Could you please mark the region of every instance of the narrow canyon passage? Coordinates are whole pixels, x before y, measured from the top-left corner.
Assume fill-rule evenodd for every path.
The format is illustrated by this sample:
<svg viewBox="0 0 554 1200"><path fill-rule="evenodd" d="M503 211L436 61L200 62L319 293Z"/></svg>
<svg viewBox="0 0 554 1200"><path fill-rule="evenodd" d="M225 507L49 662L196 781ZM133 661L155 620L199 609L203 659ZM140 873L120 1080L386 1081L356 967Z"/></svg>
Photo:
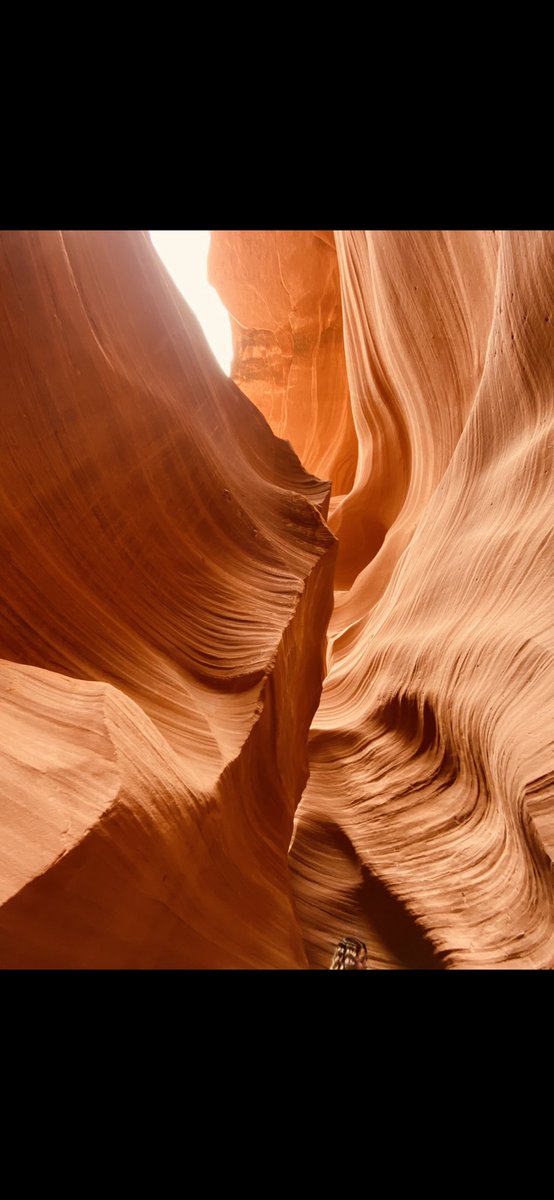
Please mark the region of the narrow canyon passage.
<svg viewBox="0 0 554 1200"><path fill-rule="evenodd" d="M0 714L3 793L0 846L0 967L59 967L327 969L337 940L346 932L365 941L371 969L549 968L553 961L554 644L552 346L554 237L545 232L227 231L212 233L208 273L231 317L234 357L231 380L218 367L194 315L162 265L146 232L1 232L0 238L1 467Z"/></svg>

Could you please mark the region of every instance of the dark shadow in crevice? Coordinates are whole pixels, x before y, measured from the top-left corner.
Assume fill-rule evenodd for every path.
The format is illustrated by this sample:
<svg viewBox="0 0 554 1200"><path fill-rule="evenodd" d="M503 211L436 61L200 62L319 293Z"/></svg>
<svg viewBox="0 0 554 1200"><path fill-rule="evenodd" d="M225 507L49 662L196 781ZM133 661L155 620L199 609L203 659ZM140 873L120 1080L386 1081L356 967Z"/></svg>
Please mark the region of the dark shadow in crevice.
<svg viewBox="0 0 554 1200"><path fill-rule="evenodd" d="M381 881L366 868L361 867L362 886L360 902L373 928L392 953L406 969L429 970L446 969L443 961L422 928L401 902L387 888Z"/></svg>
<svg viewBox="0 0 554 1200"><path fill-rule="evenodd" d="M446 957L434 948L431 938L403 902L359 859L348 835L334 822L317 822L297 829L291 852L292 889L299 926L304 931L305 947L311 969L329 969L338 940L351 936L367 944L371 970L448 970Z"/></svg>
<svg viewBox="0 0 554 1200"><path fill-rule="evenodd" d="M444 961L421 926L402 901L396 897L378 877L361 863L347 834L335 826L332 837L333 845L345 859L345 872L356 873L358 881L352 889L351 900L357 908L362 920L353 919L352 927L342 929L340 936L352 935L364 940L363 925L374 932L390 956L391 964L395 961L401 969L434 970L447 969Z"/></svg>
<svg viewBox="0 0 554 1200"><path fill-rule="evenodd" d="M449 786L456 776L459 766L448 731L438 719L430 699L407 693L400 693L391 697L375 714L377 729L382 729L398 738L418 756L422 756L431 753L436 764L432 775L427 775L427 782L439 770L444 779L443 787Z"/></svg>
<svg viewBox="0 0 554 1200"><path fill-rule="evenodd" d="M423 700L423 705L417 696L400 693L392 697L376 714L377 721L387 729L400 734L408 741L413 741L419 733L419 749L423 753L437 743L438 730L436 717L432 706L428 699Z"/></svg>

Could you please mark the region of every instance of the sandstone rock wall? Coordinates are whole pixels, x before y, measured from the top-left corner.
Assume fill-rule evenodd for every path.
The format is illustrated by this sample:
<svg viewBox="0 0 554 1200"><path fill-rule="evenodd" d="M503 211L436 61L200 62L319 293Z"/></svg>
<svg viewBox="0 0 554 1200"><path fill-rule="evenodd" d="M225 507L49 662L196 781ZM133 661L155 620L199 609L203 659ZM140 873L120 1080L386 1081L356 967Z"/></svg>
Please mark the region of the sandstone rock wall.
<svg viewBox="0 0 554 1200"><path fill-rule="evenodd" d="M330 627L328 674L310 736L310 780L296 814L291 859L296 904L311 966L328 967L334 943L346 931L363 937L370 951L370 965L380 968L545 968L553 964L554 738L553 401L554 237L546 232L372 232L336 233L347 372L356 442L356 472L350 489L331 504L330 525L339 538L335 607ZM293 422L280 431L294 442ZM240 242L233 270L240 277Z"/></svg>
<svg viewBox="0 0 554 1200"><path fill-rule="evenodd" d="M235 340L234 382L223 376L192 313L167 275L145 233L5 232L0 235L0 748L3 801L0 811L0 967L328 968L335 943L346 932L365 940L374 969L549 968L554 964L554 470L554 234L546 232L230 231L213 235L209 271L232 315Z"/></svg>
<svg viewBox="0 0 554 1200"><path fill-rule="evenodd" d="M324 522L329 488L305 473L291 447L276 438L256 409L220 371L191 312L165 271L145 233L17 232L0 235L0 364L2 381L0 463L0 709L3 804L0 819L0 965L4 967L302 967L307 962L291 899L286 859L295 808L307 778L306 734L322 687L324 635L331 608L335 542Z"/></svg>

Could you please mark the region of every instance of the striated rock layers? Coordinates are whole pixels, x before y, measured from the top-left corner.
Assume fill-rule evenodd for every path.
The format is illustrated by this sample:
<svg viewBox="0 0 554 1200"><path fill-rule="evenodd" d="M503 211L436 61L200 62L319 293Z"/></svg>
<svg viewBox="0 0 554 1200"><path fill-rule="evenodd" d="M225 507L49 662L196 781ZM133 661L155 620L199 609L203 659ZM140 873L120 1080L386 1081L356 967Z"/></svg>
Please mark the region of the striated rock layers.
<svg viewBox="0 0 554 1200"><path fill-rule="evenodd" d="M292 901L287 856L295 811L307 778L307 734L320 695L336 548L325 522L329 488L305 472L290 447L275 437L258 411L217 366L195 319L159 261L146 233L10 232L0 235L1 494L0 517L0 746L2 791L0 849L0 967L157 967L304 968L308 963Z"/></svg>
<svg viewBox="0 0 554 1200"><path fill-rule="evenodd" d="M329 967L333 947L344 932L364 940L372 968L550 968L554 963L554 544L552 516L554 509L554 234L541 232L376 232L337 233L336 243L351 410L356 439L351 482L331 506L330 524L340 539L334 611L329 631L328 674L310 736L310 779L297 811L290 860L296 907L311 967ZM237 351L239 375L249 328L257 332L267 287L272 305L276 283L252 262L252 235L224 235L230 248L222 296L235 291L232 311L242 325ZM292 306L301 295L304 314L312 301L311 342L316 346L320 300L308 251L304 280L288 290ZM312 413L310 470L318 471L328 449L317 433L319 407ZM294 258L307 236L288 232L278 239L280 263ZM279 433L294 442L296 421L282 404L278 414ZM314 388L305 373L298 405L313 404ZM346 429L343 385L339 381L337 431ZM265 384L242 383L258 403ZM243 262L254 285L240 293Z"/></svg>
<svg viewBox="0 0 554 1200"><path fill-rule="evenodd" d="M143 233L4 233L0 235L1 500L0 743L2 789L0 852L0 967L328 968L337 940L345 934L365 942L372 969L549 968L554 964L554 471L554 234L539 232L229 232L214 235L209 270L234 319L235 383L221 374L194 319Z"/></svg>

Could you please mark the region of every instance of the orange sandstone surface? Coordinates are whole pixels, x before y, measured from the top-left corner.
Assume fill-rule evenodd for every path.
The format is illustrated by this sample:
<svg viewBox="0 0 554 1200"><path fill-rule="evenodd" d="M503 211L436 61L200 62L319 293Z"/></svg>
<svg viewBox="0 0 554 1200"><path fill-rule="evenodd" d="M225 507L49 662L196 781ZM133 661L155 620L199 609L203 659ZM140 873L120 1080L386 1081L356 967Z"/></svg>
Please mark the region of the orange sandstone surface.
<svg viewBox="0 0 554 1200"><path fill-rule="evenodd" d="M146 233L12 233L0 235L1 491L0 520L0 744L2 791L0 846L0 966L5 967L158 967L303 968L308 962L293 905L287 859L294 813L307 780L307 731L320 697L326 628L331 611L335 540L325 524L329 487L306 473L291 448L272 434L262 415L217 366L197 322L163 268Z"/></svg>
<svg viewBox="0 0 554 1200"><path fill-rule="evenodd" d="M357 445L354 421L350 403L343 337L339 272L333 233L328 231L213 231L209 259L209 279L216 287L231 317L234 347L233 379L265 415L275 434L290 441L306 469L332 482L334 498L351 491L356 467Z"/></svg>
<svg viewBox="0 0 554 1200"><path fill-rule="evenodd" d="M330 525L339 539L335 610L329 628L328 673L310 735L310 779L297 811L290 859L296 907L311 967L328 968L333 945L345 931L366 941L372 968L550 968L554 962L554 535L554 342L554 234L542 232L370 232L339 232L335 236L350 403L357 438L355 475L350 490L331 505ZM309 466L317 472L320 465L315 452Z"/></svg>
<svg viewBox="0 0 554 1200"><path fill-rule="evenodd" d="M363 939L372 969L550 968L554 963L554 470L554 235L545 232L227 231L212 234L209 273L231 314L235 347L232 381L221 372L194 317L143 232L0 233L1 466L0 685L0 968L56 967L325 969L342 934Z"/></svg>

